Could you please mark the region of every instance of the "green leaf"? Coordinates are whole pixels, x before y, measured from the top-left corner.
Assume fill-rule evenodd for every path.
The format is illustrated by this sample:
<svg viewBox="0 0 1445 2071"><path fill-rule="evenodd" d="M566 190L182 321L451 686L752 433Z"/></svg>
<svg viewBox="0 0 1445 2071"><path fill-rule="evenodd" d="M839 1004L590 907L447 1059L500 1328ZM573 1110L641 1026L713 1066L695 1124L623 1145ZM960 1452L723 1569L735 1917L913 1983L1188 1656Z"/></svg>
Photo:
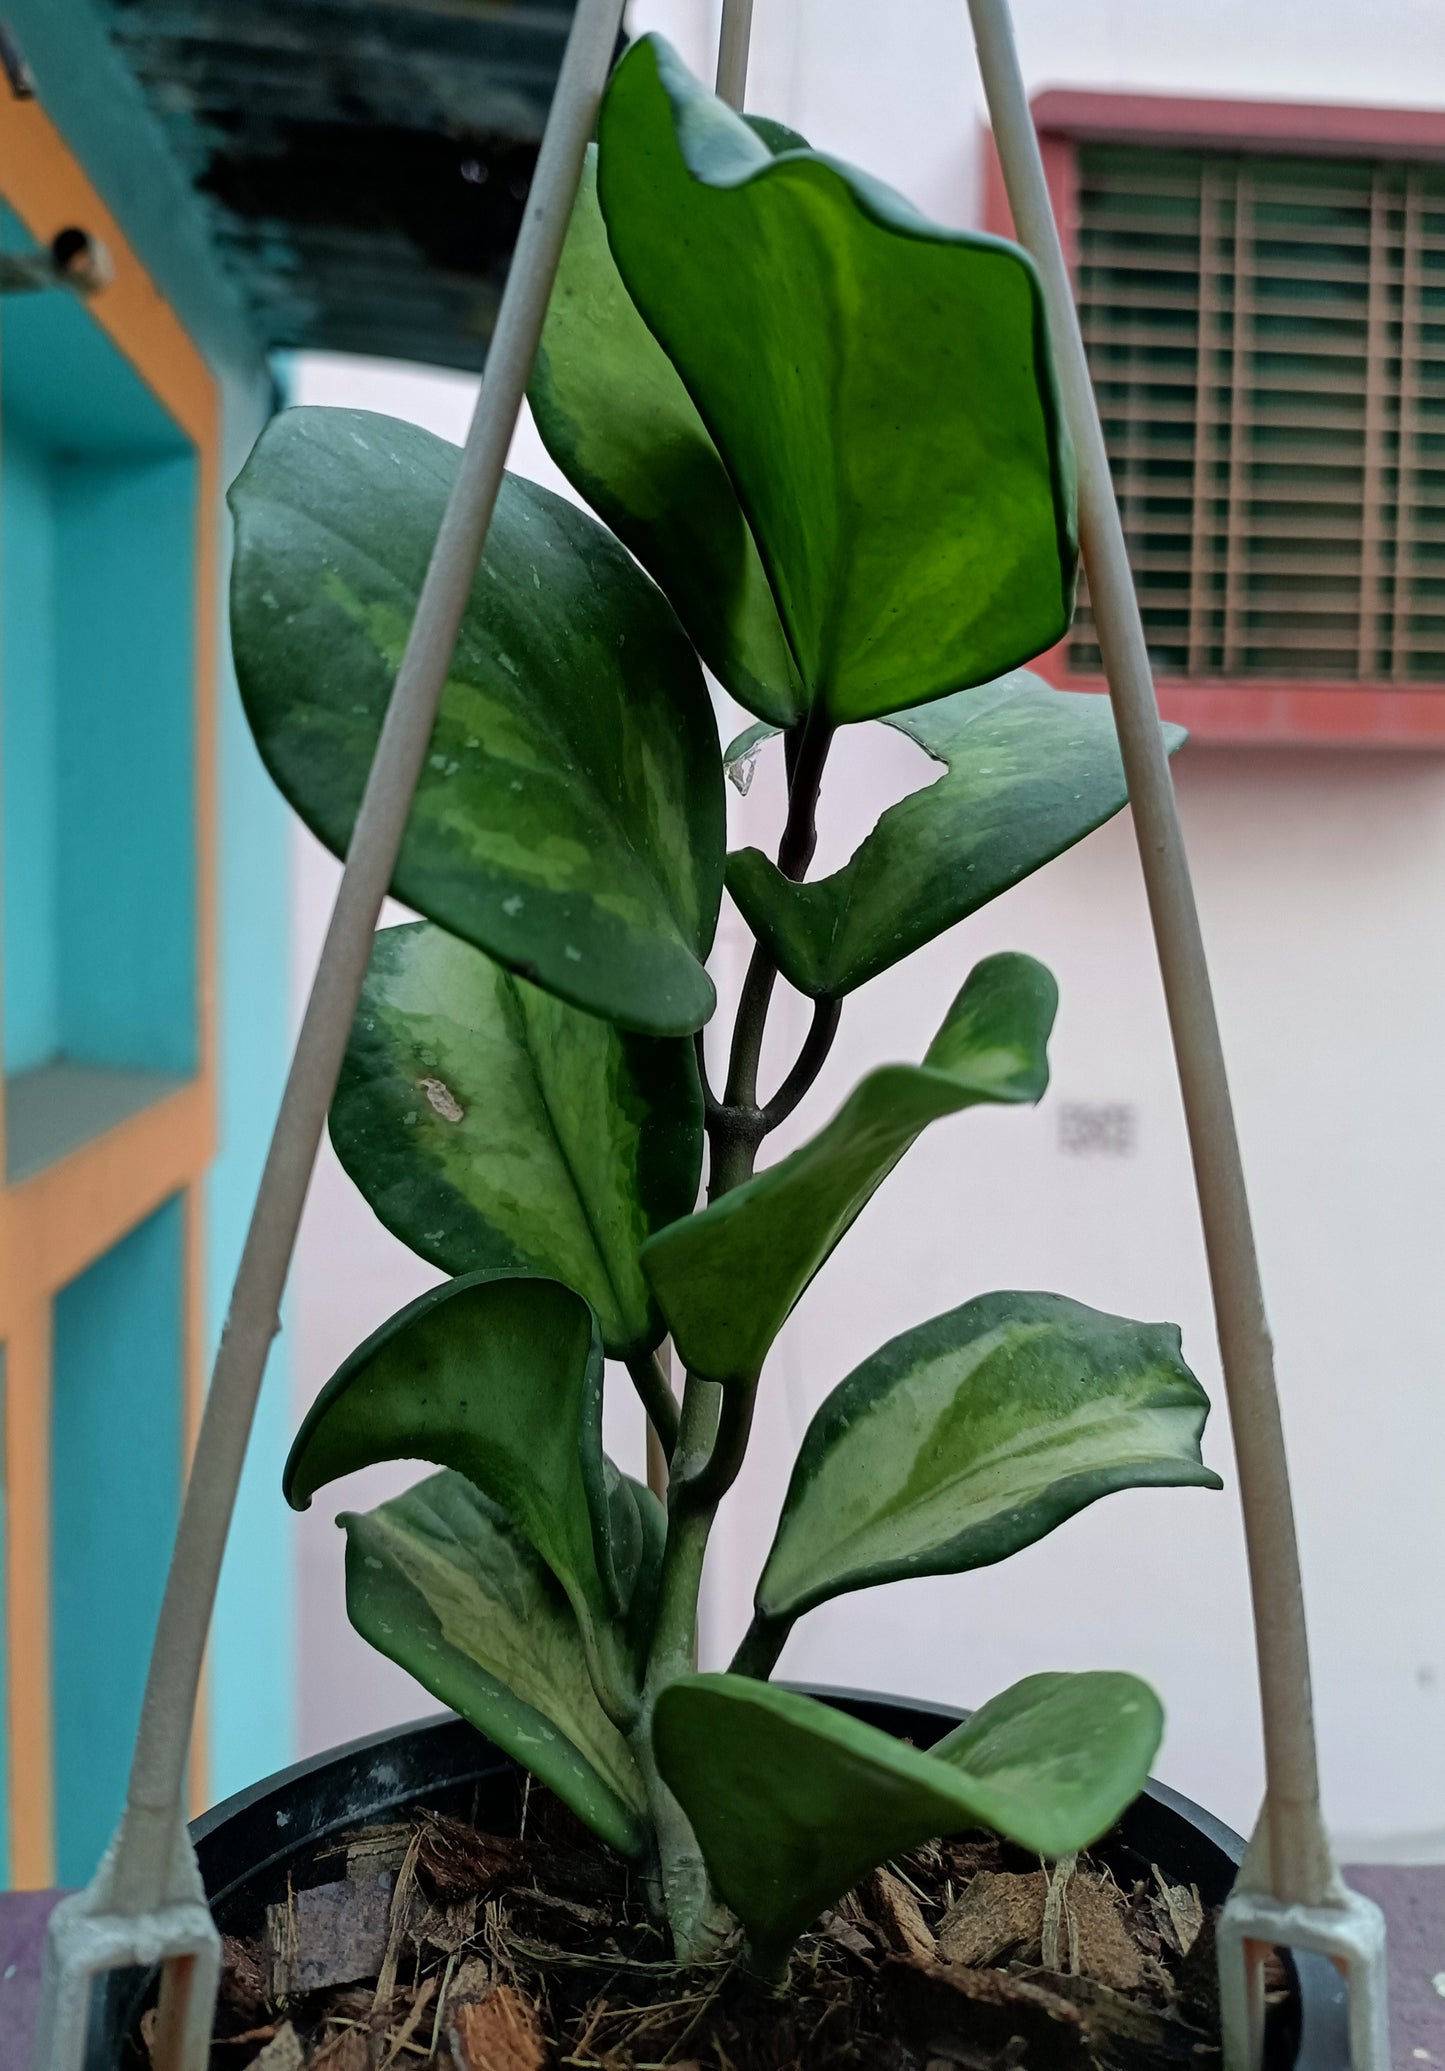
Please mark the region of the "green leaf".
<svg viewBox="0 0 1445 2071"><path fill-rule="evenodd" d="M718 1890L743 1923L755 1961L771 1970L810 1923L877 1864L941 1834L982 1823L1049 1858L1087 1847L1106 1832L1142 1787L1162 1732L1162 1710L1147 1684L1120 1673L1033 1675L997 1697L927 1754L801 1694L731 1675L685 1677L659 1694L653 1740L660 1772L685 1809Z"/></svg>
<svg viewBox="0 0 1445 2071"><path fill-rule="evenodd" d="M725 468L678 374L635 309L616 269L597 202L596 148L590 147L528 391L539 434L554 462L662 587L702 656L731 693L750 708L786 725L805 707L805 698L750 529Z"/></svg>
<svg viewBox="0 0 1445 2071"><path fill-rule="evenodd" d="M727 886L752 932L767 947L787 981L809 996L839 998L918 949L1074 844L1121 809L1128 796L1108 697L1056 692L1028 673L1017 673L888 720L946 767L947 774L886 810L845 867L826 879L794 884L755 848L728 857ZM1187 738L1181 727L1164 728L1171 754Z"/></svg>
<svg viewBox="0 0 1445 2071"><path fill-rule="evenodd" d="M845 1379L823 1402L804 1437L757 1598L760 1619L790 1622L813 1606L851 1590L915 1576L960 1572L1004 1560L1105 1494L1131 1486L1223 1486L1199 1456L1209 1399L1182 1360L1176 1326L1132 1322L1053 1294L1000 1292L981 1296L892 1340Z"/></svg>
<svg viewBox="0 0 1445 2071"><path fill-rule="evenodd" d="M541 992L440 928L421 922L378 932L332 1110L329 1129L339 1158L383 1223L421 1256L453 1275L488 1267L515 1267L556 1278L583 1296L596 1314L607 1354L621 1358L657 1345L664 1330L637 1258L646 1237L694 1207L701 1164L703 1116L694 1045L689 1039L634 1036Z"/></svg>
<svg viewBox="0 0 1445 2071"><path fill-rule="evenodd" d="M921 1066L892 1065L870 1072L820 1134L701 1213L664 1229L643 1247L642 1262L682 1358L690 1370L725 1384L752 1386L777 1332L801 1294L887 1174L929 1122L981 1103L1036 1103L1048 1084L1046 1045L1058 1000L1054 981L1042 965L1023 955L1000 954L981 961L965 982Z"/></svg>
<svg viewBox="0 0 1445 2071"><path fill-rule="evenodd" d="M387 1460L421 1459L462 1474L503 1510L551 1570L565 1592L599 1672L616 1679L613 1624L629 1593L626 1550L620 1563L613 1555L611 1509L601 1442L602 1350L594 1319L581 1297L556 1281L518 1273L482 1272L454 1280L409 1304L358 1348L324 1387L300 1428L286 1465L283 1488L292 1507L304 1509L317 1489L357 1469Z"/></svg>
<svg viewBox="0 0 1445 2071"><path fill-rule="evenodd" d="M631 298L679 373L724 463L748 519L807 695L837 722L878 716L999 675L1058 641L1071 619L1076 557L1072 463L1056 394L1040 285L1029 258L1013 244L934 226L879 183L806 149L774 157L746 124L697 83L661 38L642 37L614 70L600 116L599 196L612 251Z"/></svg>
<svg viewBox="0 0 1445 2071"><path fill-rule="evenodd" d="M715 928L722 868L723 794L715 722L697 660L666 602L615 540L587 514L532 483L505 476L392 884L398 897L573 1005L650 1034L688 1034L709 1018L715 995L702 964ZM415 427L363 412L298 408L269 424L230 495L238 533L232 584L232 635L242 696L262 757L286 797L332 851L344 854L457 460L457 449Z"/></svg>
<svg viewBox="0 0 1445 2071"><path fill-rule="evenodd" d="M611 1846L634 1857L644 1850L647 1832L644 1786L625 1741L602 1710L593 1691L575 1619L564 1595L536 1553L510 1526L504 1512L457 1473L441 1472L367 1514L345 1513L347 1613L360 1634L548 1786Z"/></svg>

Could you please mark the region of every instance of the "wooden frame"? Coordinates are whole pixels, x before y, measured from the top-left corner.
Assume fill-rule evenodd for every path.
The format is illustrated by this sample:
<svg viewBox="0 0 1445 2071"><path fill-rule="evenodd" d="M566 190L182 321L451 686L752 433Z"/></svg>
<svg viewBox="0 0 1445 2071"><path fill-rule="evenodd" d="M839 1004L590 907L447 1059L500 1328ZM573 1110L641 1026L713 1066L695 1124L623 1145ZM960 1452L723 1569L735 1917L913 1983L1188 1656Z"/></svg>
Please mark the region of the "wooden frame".
<svg viewBox="0 0 1445 2071"><path fill-rule="evenodd" d="M179 1196L184 1205L186 1394L184 1429L193 1442L204 1384L205 1297L204 1176L215 1145L215 706L220 417L217 389L202 356L140 265L115 220L37 102L0 97L0 195L42 245L66 225L80 224L106 245L115 277L90 303L90 313L192 444L197 462L194 688L198 1071L185 1085L16 1185L0 1184L0 1340L5 1346L6 1601L11 1882L20 1887L47 1887L54 1877L53 1755L50 1652L50 1560L51 1305L56 1294L167 1199ZM192 1761L192 1802L205 1803L204 1734L198 1726Z"/></svg>
<svg viewBox="0 0 1445 2071"><path fill-rule="evenodd" d="M1079 144L1108 143L1183 149L1242 149L1265 154L1383 158L1445 163L1445 115L1438 112L1050 89L1030 101L1053 205L1071 270L1077 264ZM1253 676L1236 682L1163 676L1156 686L1164 715L1187 726L1196 741L1225 745L1277 745L1398 749L1445 749L1445 689L1406 687L1395 681L1281 679ZM994 139L986 133L984 148L984 228L1011 237L1013 228ZM1072 668L1065 642L1037 661L1038 671L1062 688L1100 690L1103 677Z"/></svg>

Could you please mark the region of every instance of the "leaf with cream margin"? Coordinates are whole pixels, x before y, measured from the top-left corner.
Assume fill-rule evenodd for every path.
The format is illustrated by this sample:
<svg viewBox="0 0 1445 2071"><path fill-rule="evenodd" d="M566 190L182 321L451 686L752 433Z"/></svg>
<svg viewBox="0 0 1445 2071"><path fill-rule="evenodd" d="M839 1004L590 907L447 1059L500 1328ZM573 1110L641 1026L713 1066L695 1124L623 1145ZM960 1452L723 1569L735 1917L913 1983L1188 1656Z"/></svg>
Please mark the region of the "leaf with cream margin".
<svg viewBox="0 0 1445 2071"><path fill-rule="evenodd" d="M1026 1104L1041 1099L1048 1080L1047 1043L1058 1001L1054 980L1043 966L1027 956L1005 953L982 960L966 981L920 1066L888 1065L867 1074L831 1121L813 1138L700 1213L664 1229L643 1248L642 1263L687 1369L724 1385L751 1387L779 1329L808 1284L890 1171L929 1122L979 1104Z"/></svg>
<svg viewBox="0 0 1445 2071"><path fill-rule="evenodd" d="M799 1935L875 1866L940 1835L981 1824L1050 1859L1085 1848L1107 1832L1144 1784L1162 1733L1162 1709L1149 1687L1126 1673L1031 1675L989 1702L926 1753L800 1693L730 1674L681 1678L659 1694L652 1733L659 1770L687 1814L717 1890L743 1923L754 1963L775 1973Z"/></svg>
<svg viewBox="0 0 1445 2071"><path fill-rule="evenodd" d="M303 1510L320 1487L363 1467L391 1460L422 1460L460 1472L500 1508L552 1571L570 1603L595 1676L621 1699L630 1680L618 1618L625 1611L640 1544L614 1548L614 1512L601 1443L602 1349L594 1318L582 1297L554 1280L519 1273L481 1272L451 1281L412 1302L356 1349L318 1396L295 1438L284 1472L283 1490L292 1507Z"/></svg>
<svg viewBox="0 0 1445 2071"><path fill-rule="evenodd" d="M443 1471L366 1514L345 1513L347 1614L358 1632L555 1793L611 1846L632 1857L642 1853L648 1832L644 1785L625 1741L596 1700L571 1606L548 1569L499 1508L458 1473Z"/></svg>
<svg viewBox="0 0 1445 2071"><path fill-rule="evenodd" d="M422 1257L454 1275L485 1268L519 1268L560 1280L591 1304L609 1357L646 1352L660 1341L664 1328L637 1258L645 1238L694 1207L702 1163L703 1109L693 1042L633 1035L535 988L446 931L421 922L378 932L330 1116L330 1136L341 1162L383 1223Z"/></svg>
<svg viewBox="0 0 1445 2071"><path fill-rule="evenodd" d="M822 1403L805 1434L757 1594L757 1620L736 1666L757 1648L770 1666L794 1620L809 1609L845 1592L917 1576L956 1573L993 1564L1034 1543L1095 1500L1126 1487L1223 1486L1199 1455L1209 1398L1182 1359L1177 1326L1134 1322L1051 1293L1001 1292L983 1295L894 1339L856 1369Z"/></svg>

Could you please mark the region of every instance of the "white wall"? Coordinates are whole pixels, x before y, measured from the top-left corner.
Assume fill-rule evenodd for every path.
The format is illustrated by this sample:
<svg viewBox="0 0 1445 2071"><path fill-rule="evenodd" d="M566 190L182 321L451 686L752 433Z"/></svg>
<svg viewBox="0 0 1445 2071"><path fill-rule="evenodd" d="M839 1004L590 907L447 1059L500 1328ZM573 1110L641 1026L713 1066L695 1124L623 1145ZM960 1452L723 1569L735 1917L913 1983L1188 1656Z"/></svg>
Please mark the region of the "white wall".
<svg viewBox="0 0 1445 2071"><path fill-rule="evenodd" d="M1278 1345L1311 1614L1328 1812L1348 1852L1445 1854L1445 1572L1437 1520L1445 1509L1445 1331L1436 1297L1445 1228L1445 763L1433 756L1193 749L1177 769L1232 1066ZM1129 825L1124 819L850 1002L824 1079L790 1133L817 1125L871 1061L919 1055L972 961L997 946L1031 950L1054 968L1063 989L1051 1094L1035 1114L981 1113L940 1125L917 1146L837 1253L786 1330L766 1383L753 1455L721 1518L706 1584L706 1651L720 1662L739 1631L796 1445L813 1407L849 1368L894 1332L988 1287L1039 1286L1184 1327L1186 1352L1218 1401L1218 1376L1180 1112ZM983 1574L857 1596L812 1614L784 1657L791 1674L974 1702L1019 1674L1047 1666L1131 1666L1153 1679L1170 1708L1160 1773L1247 1827L1259 1793L1258 1734L1237 1509L1232 1494L1141 1492L1108 1500L1017 1560ZM1091 8L1017 0L1021 42L1031 81L1405 102L1445 90L1445 13L1435 0L1167 8L1136 0ZM888 178L942 219L967 222L973 207L977 101L959 0L758 0L753 104ZM319 1173L303 1237L294 1301L299 1410L355 1342L431 1277L377 1226L332 1162ZM301 1732L309 1748L427 1708L416 1688L358 1643L343 1622L335 1492L302 1524ZM881 806L928 776L910 745L879 729L845 737L824 790L822 870L842 861ZM462 436L471 383L360 362L299 363L296 399L364 403ZM1133 1154L1077 1156L1062 1147L1058 1116L1064 1103L1125 1103L1134 1113ZM301 836L298 984L314 958L335 868ZM632 25L663 27L701 69L716 8L709 0L649 0ZM735 811L739 839L757 839L777 815L777 770L767 768ZM729 914L716 955L722 988L736 984L745 949ZM614 1451L635 1461L640 1428L624 1397L611 1422ZM780 1017L778 1069L807 1019L795 1000ZM1217 1410L1205 1451L1232 1480L1227 1430ZM525 428L513 464L557 483ZM410 1476L366 1477L375 1492Z"/></svg>

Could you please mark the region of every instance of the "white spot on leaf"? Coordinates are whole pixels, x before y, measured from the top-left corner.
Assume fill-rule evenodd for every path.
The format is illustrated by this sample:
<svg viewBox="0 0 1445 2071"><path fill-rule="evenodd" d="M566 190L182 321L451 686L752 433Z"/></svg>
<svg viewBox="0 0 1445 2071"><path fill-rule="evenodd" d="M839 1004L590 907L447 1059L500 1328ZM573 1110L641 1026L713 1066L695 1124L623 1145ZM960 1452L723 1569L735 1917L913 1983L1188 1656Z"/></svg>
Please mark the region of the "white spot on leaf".
<svg viewBox="0 0 1445 2071"><path fill-rule="evenodd" d="M465 1112L444 1082L437 1078L429 1077L420 1080L420 1086L433 1110L444 1120L453 1124L461 1122Z"/></svg>

